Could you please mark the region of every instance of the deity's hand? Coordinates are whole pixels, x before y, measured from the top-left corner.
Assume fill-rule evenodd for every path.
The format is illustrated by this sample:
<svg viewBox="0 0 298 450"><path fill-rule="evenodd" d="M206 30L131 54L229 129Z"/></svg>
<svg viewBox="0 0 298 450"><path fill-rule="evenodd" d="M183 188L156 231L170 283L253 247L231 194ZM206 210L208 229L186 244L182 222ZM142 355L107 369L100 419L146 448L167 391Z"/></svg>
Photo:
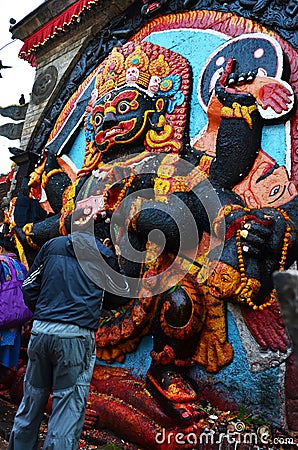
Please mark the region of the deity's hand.
<svg viewBox="0 0 298 450"><path fill-rule="evenodd" d="M241 227L240 234L244 242L247 247L246 251L250 252L251 248L255 248L262 252L262 259L272 259L284 262L287 255L287 247L297 240L297 231L295 226L290 220L286 213L280 209L270 208L263 208L261 209L254 209L250 210L244 223Z"/></svg>
<svg viewBox="0 0 298 450"><path fill-rule="evenodd" d="M254 210L248 211L241 207L233 209L227 214L225 215L226 237L226 247L232 237L238 234L241 243L242 249L247 255L253 258L264 258L264 253L267 248L267 243L271 236L272 232L271 228L272 220L271 216L259 213L260 210ZM254 211L258 211L258 216L254 215ZM216 233L216 228L214 228ZM218 224L220 224L219 220Z"/></svg>
<svg viewBox="0 0 298 450"><path fill-rule="evenodd" d="M245 91L246 93L250 93L256 100L258 104L262 109L267 110L269 107L278 115L291 110L293 101L293 93L289 85L283 81L275 79L270 77L257 75L253 81L248 85L236 87L238 91L241 92Z"/></svg>
<svg viewBox="0 0 298 450"><path fill-rule="evenodd" d="M218 81L219 85L226 88L239 86L252 83L257 75L257 71L253 70L246 73L242 72L243 73L237 73L237 62L235 59L229 58L225 68L220 77Z"/></svg>
<svg viewBox="0 0 298 450"><path fill-rule="evenodd" d="M274 118L291 110L294 100L294 95L290 86L282 80L267 76L262 70L252 70L246 73L237 74L237 63L234 59L229 59L224 71L216 84L215 90L216 95L223 105L231 106L231 102L236 102L247 106L253 104L252 97L263 110L271 109L274 113ZM267 118L271 118L269 114ZM252 103L246 103L250 101Z"/></svg>
<svg viewBox="0 0 298 450"><path fill-rule="evenodd" d="M246 73L237 74L236 69L236 60L230 58L221 76L217 81L215 87L215 92L216 96L219 100L224 106L232 107L233 103L237 102L242 106L250 106L254 104L255 100L254 96L244 89L239 90L238 87L246 86L253 82L256 76L257 72L252 70Z"/></svg>
<svg viewBox="0 0 298 450"><path fill-rule="evenodd" d="M243 251L252 256L257 257L264 258L264 253L267 249L268 241L272 234L271 226L272 222L270 218L265 216L262 220L256 217L249 216L251 217L241 226L240 235L242 243L242 247Z"/></svg>

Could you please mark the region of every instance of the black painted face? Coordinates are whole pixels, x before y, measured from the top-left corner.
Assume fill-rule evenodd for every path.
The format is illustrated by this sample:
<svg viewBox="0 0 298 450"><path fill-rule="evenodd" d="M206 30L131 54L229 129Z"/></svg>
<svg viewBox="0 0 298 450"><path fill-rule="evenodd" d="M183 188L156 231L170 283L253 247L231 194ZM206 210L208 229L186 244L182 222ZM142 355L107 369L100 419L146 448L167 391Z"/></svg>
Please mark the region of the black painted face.
<svg viewBox="0 0 298 450"><path fill-rule="evenodd" d="M111 148L120 144L130 144L144 135L148 128L148 117L156 111L155 105L155 101L150 97L136 88L129 88L125 87L118 90L114 90L106 94L96 102L92 112L92 121L95 133L95 140L96 146L100 151L105 152Z"/></svg>

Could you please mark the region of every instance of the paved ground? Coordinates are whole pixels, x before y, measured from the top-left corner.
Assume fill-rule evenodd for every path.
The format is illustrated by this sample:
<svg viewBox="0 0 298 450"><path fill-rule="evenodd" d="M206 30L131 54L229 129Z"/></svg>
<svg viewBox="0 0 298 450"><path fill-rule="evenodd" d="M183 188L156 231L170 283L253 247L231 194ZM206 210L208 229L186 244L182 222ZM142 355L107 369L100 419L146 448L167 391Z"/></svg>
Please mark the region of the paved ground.
<svg viewBox="0 0 298 450"><path fill-rule="evenodd" d="M10 432L12 426L13 420L16 410L16 408L11 405L5 398L5 394L3 397L0 393L0 440L1 438L0 445L0 450L6 450L8 445L7 442L9 438Z"/></svg>
<svg viewBox="0 0 298 450"><path fill-rule="evenodd" d="M7 450L8 446L8 442L15 414L17 409L16 405L12 404L9 398L8 392L4 391L0 391L0 450ZM38 449L41 450L44 438L45 432L44 434L45 426L42 426L41 428L39 444Z"/></svg>
<svg viewBox="0 0 298 450"><path fill-rule="evenodd" d="M117 437L111 435L104 431L102 431L95 437L92 435L88 436L88 432L82 434L82 438L79 443L79 450L143 450L132 444L125 443ZM0 450L8 450L8 442L15 414L17 409L16 405L11 403L8 391L0 391ZM46 433L46 420L40 429L39 438L39 443L38 450L42 450L43 443ZM109 442L109 444L105 443Z"/></svg>
<svg viewBox="0 0 298 450"><path fill-rule="evenodd" d="M6 392L1 391L0 394L0 450L7 450L9 437L17 407L9 401L9 397ZM38 450L42 450L42 447L45 435L46 430L46 426L42 425L39 435L40 436ZM80 444L80 450L89 449L97 449L97 446L92 446L87 443L83 441Z"/></svg>

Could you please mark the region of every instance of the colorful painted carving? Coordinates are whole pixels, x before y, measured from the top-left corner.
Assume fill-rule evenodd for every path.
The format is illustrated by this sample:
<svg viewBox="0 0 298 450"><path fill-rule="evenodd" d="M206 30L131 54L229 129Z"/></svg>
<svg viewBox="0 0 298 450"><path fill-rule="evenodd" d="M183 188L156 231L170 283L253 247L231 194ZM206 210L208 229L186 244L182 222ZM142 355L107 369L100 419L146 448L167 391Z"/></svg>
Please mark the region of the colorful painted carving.
<svg viewBox="0 0 298 450"><path fill-rule="evenodd" d="M101 240L114 248L122 268L138 288L134 297L127 299L126 306L116 311L104 312L97 336L97 357L107 363L123 363L127 355L135 351L145 335L153 335L153 346L145 351L152 357L143 372L147 387L159 409L153 413L151 402L146 412L149 421L154 421L156 413L160 424L183 429L204 419L204 403L202 393L212 400L212 389L219 382L222 371L233 365L241 350L228 335L232 313L239 332L237 340L248 331L257 351L267 351L277 355L276 370L285 365L292 371L290 344L280 320L279 308L271 277L274 270L283 270L295 261L297 252L297 192L286 171L262 150L262 131L268 120L289 116L295 100L292 88L283 78L285 74L280 66L281 49L273 39L260 36L251 38L246 35L222 44L203 68L199 86L201 102L206 110L208 122L204 131L190 136L190 118L192 97L197 87L193 85L193 68L187 58L176 52L147 41L130 42L119 48L115 48L94 73L94 88L85 113L86 146L83 164L75 180L72 172L48 150L32 175L29 183L31 197L40 200L51 214L45 220L14 228L19 241L33 250L52 236L69 232L71 216L75 208L84 208L86 224L95 222L94 232ZM297 426L298 399L288 391L284 403L287 412L279 422L285 426L285 416L293 428ZM95 372L94 385L102 400L91 397L99 414L106 409L101 371L109 374L109 367L99 368ZM257 44L248 66L242 64L240 47L247 44L252 47ZM115 404L121 403L126 395L118 385L119 371L111 369L110 373L118 396ZM259 66L251 66L253 61L262 59L264 49L276 56L276 63L262 61ZM190 234L188 211L195 225L196 235ZM130 258L127 249L132 245L140 258ZM138 443L131 428L122 435ZM153 231L157 229L163 232L165 243ZM225 396L220 392L218 406L223 406ZM214 375L214 383L209 390L207 381ZM145 394L143 385L138 390L141 399ZM264 367L254 372L264 372L269 368L264 361ZM206 203L212 204L212 212L206 211ZM261 321L271 327L266 331Z"/></svg>

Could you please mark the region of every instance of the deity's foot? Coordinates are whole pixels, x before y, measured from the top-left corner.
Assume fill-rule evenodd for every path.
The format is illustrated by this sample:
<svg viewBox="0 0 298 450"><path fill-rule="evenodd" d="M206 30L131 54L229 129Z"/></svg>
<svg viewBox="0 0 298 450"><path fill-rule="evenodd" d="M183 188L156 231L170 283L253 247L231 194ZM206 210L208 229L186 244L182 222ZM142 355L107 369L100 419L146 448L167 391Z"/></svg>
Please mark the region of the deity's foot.
<svg viewBox="0 0 298 450"><path fill-rule="evenodd" d="M188 422L195 422L202 418L205 414L198 394L193 381L190 378L178 371L172 366L151 366L147 372L146 381L148 389L161 406L169 416Z"/></svg>

